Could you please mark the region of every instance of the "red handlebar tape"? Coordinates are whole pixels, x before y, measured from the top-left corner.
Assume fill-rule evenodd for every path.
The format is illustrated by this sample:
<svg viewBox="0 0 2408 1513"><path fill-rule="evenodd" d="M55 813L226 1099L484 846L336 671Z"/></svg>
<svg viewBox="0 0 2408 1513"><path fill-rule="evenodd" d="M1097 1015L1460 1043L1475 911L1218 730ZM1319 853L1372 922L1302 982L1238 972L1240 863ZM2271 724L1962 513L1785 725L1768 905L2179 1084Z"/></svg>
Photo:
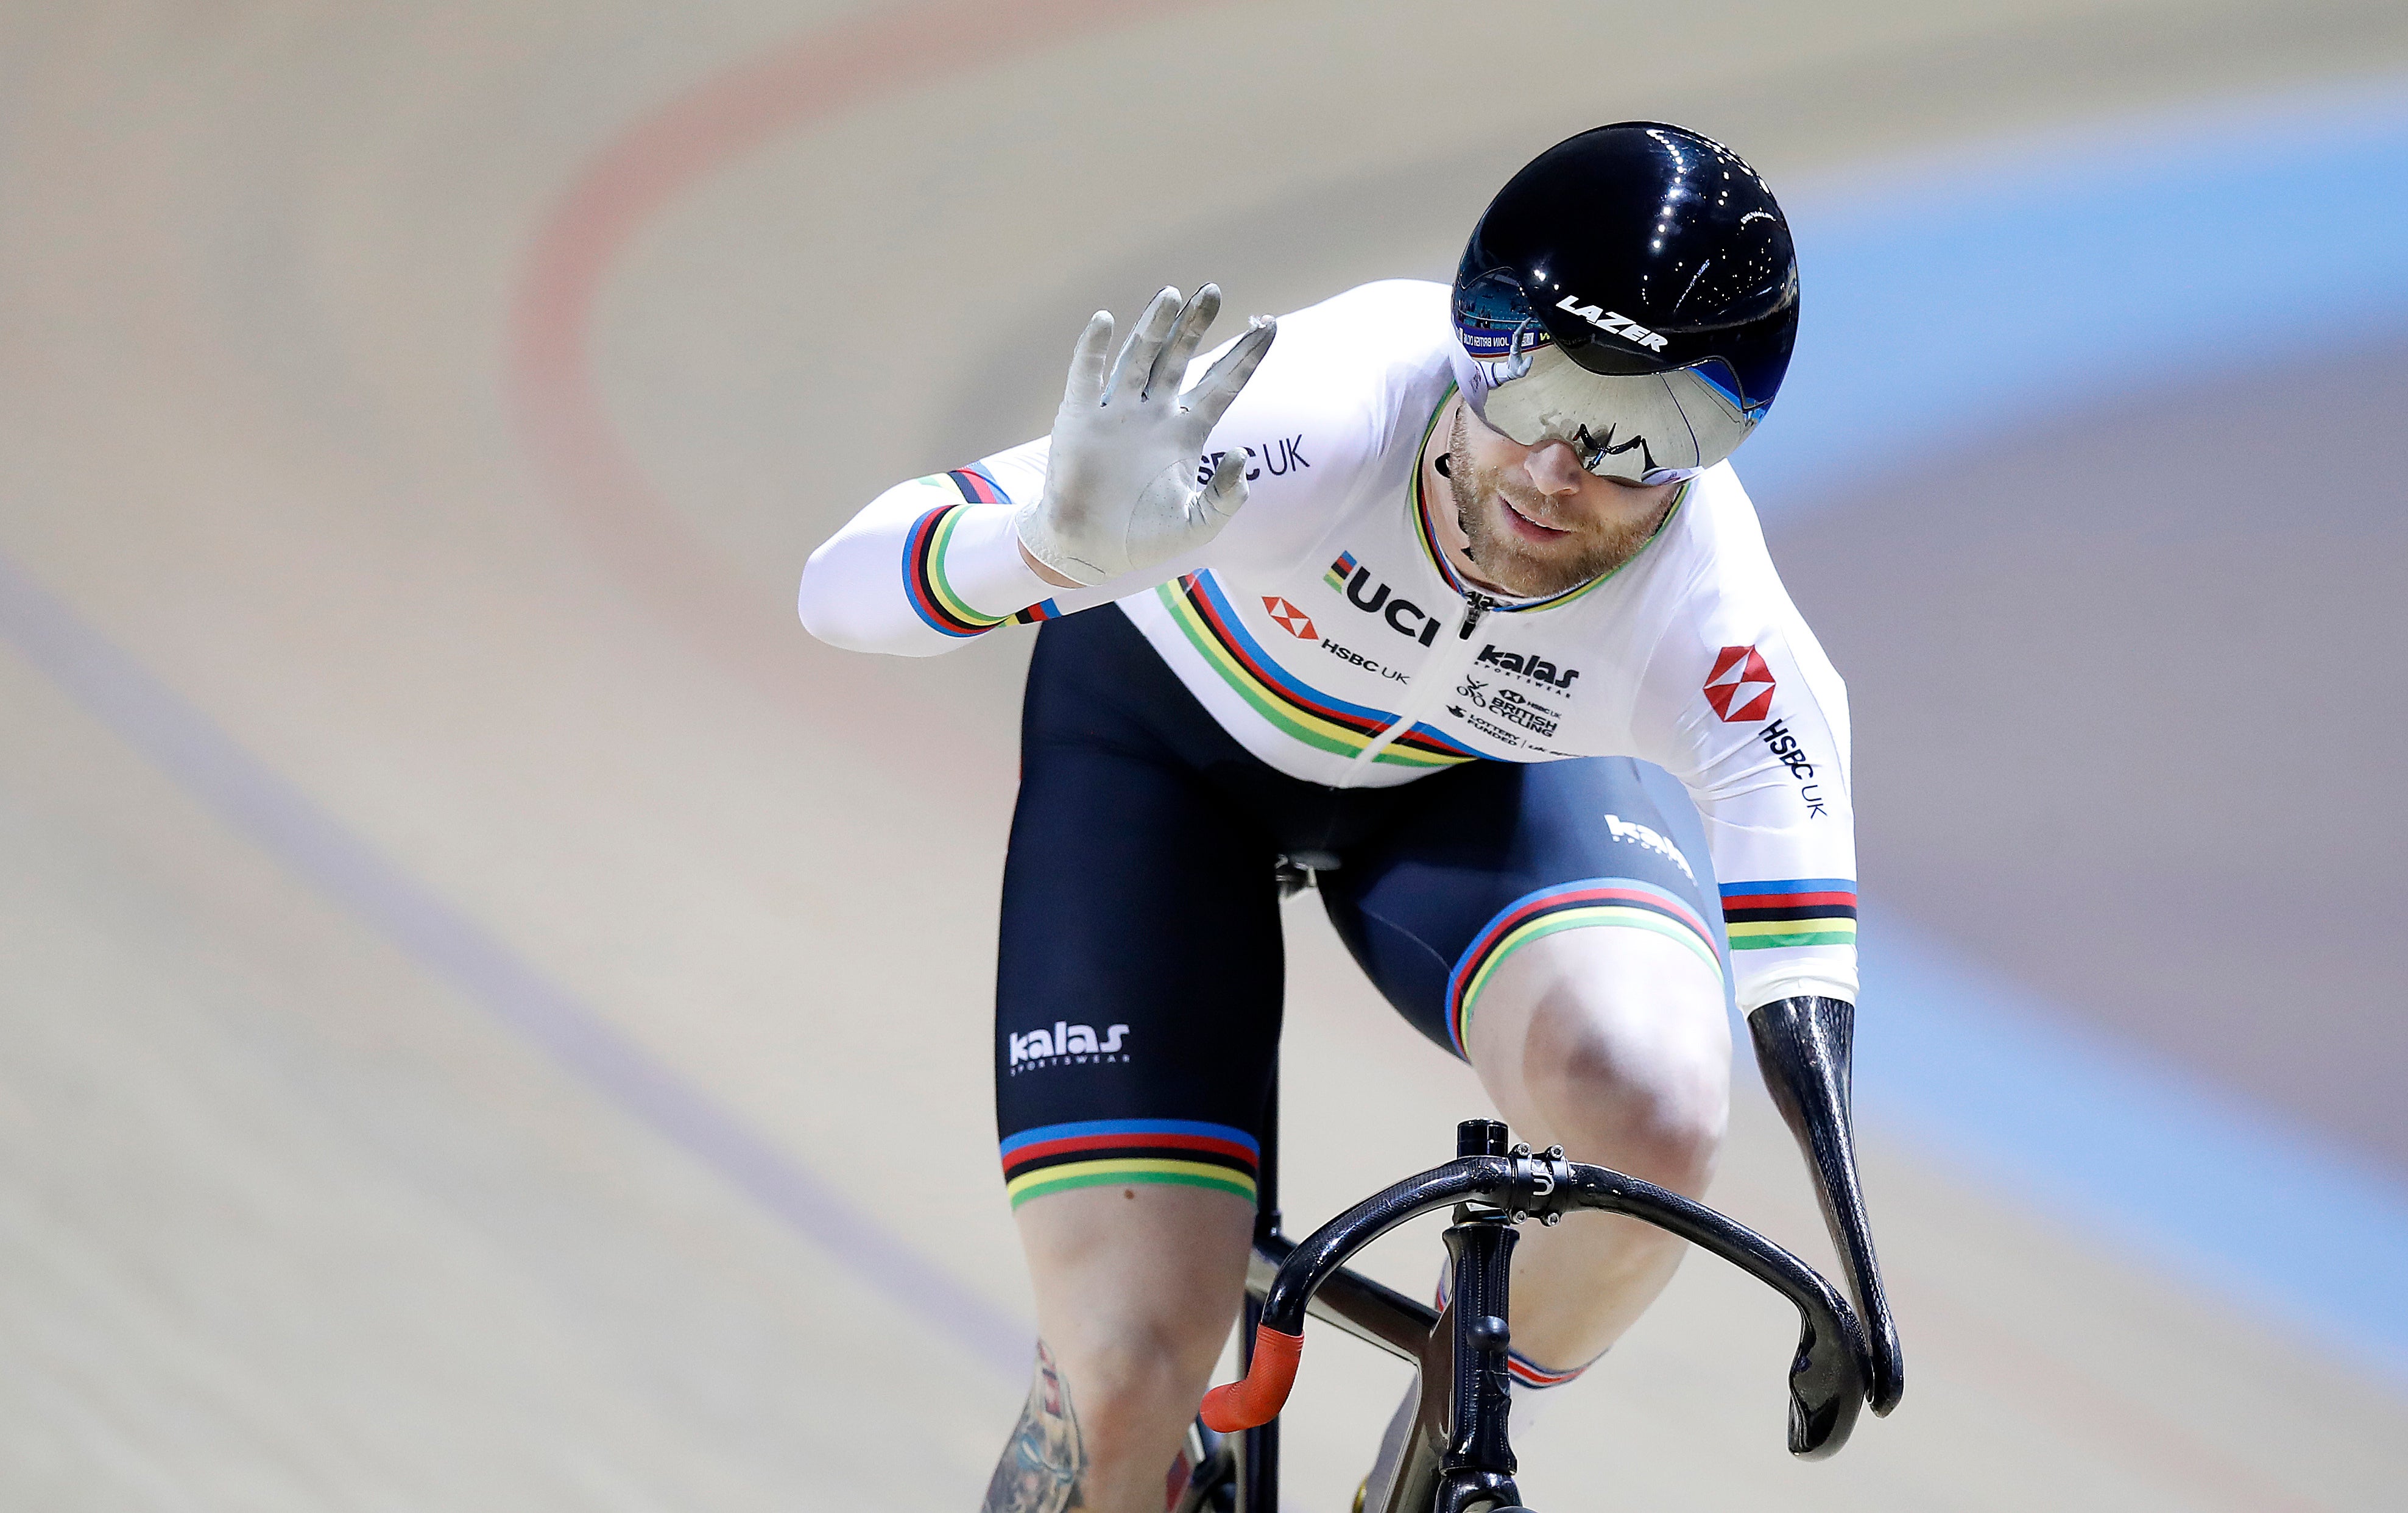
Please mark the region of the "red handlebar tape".
<svg viewBox="0 0 2408 1513"><path fill-rule="evenodd" d="M1263 1425L1278 1416L1292 1388L1300 1359L1303 1336L1287 1335L1264 1324L1258 1326L1249 1370L1243 1379L1212 1389L1203 1399L1201 1416L1206 1425L1216 1433L1226 1434Z"/></svg>

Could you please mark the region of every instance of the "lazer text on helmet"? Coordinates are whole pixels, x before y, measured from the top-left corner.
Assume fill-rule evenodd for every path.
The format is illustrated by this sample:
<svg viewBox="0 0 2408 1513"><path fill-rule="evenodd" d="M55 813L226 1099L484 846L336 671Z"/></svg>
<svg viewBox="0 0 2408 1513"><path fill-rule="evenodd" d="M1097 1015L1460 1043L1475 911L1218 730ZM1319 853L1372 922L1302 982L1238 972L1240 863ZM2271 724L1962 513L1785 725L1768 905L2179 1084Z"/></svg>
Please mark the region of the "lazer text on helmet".
<svg viewBox="0 0 2408 1513"><path fill-rule="evenodd" d="M1577 295L1568 294L1558 302L1557 308L1564 310L1608 333L1621 336L1651 351L1661 351L1667 344L1666 337L1616 312L1603 310L1598 305L1579 305Z"/></svg>

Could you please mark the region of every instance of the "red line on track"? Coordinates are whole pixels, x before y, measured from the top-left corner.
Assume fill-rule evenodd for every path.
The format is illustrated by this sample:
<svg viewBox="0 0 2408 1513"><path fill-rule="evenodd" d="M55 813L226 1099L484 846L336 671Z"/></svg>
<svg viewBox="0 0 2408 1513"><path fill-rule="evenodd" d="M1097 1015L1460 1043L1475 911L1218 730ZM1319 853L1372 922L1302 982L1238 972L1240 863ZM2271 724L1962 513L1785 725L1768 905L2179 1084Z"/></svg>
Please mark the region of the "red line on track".
<svg viewBox="0 0 2408 1513"><path fill-rule="evenodd" d="M757 585L714 556L655 489L610 421L593 376L588 330L614 264L640 231L681 195L731 161L785 133L896 93L1111 25L1155 20L1188 6L1129 0L941 0L838 21L703 81L629 127L588 160L535 236L510 310L506 387L512 416L547 491L619 578L713 657L780 695L829 691L832 677L851 694L875 695L864 659L814 656L783 602L766 602Z"/></svg>

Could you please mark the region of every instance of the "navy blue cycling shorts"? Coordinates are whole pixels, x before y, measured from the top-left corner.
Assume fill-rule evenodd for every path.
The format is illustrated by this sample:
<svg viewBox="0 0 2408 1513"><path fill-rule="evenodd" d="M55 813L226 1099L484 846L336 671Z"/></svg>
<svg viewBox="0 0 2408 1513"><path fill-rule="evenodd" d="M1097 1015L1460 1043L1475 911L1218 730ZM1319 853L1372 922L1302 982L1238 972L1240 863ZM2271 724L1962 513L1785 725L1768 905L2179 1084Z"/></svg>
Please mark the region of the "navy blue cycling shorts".
<svg viewBox="0 0 2408 1513"><path fill-rule="evenodd" d="M1695 810L1668 774L1627 759L1597 758L1526 764L1480 760L1385 789L1334 790L1283 775L1242 749L1190 694L1121 612L1104 607L1042 624L1025 691L1022 775L1003 885L995 1064L1003 1164L1012 1205L1062 1188L1145 1181L1217 1188L1252 1200L1281 1023L1283 957L1275 860L1300 851L1334 854L1340 864L1316 879L1327 915L1363 969L1408 1022L1458 1055L1485 976L1517 947L1560 929L1616 925L1665 933L1717 962L1723 926L1707 864Z"/></svg>

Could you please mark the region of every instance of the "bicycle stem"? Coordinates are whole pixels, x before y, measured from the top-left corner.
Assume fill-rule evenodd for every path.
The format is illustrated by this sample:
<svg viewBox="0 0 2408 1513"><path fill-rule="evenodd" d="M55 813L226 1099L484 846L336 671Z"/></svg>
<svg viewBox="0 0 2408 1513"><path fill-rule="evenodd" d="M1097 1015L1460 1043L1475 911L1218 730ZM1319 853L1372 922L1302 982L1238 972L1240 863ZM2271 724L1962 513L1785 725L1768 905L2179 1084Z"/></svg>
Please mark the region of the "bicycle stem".
<svg viewBox="0 0 2408 1513"><path fill-rule="evenodd" d="M1518 1235L1506 1212L1483 1206L1461 1205L1445 1236L1454 1279L1451 1309L1455 1365L1447 1447L1441 1459L1437 1513L1451 1513L1484 1494L1492 1502L1509 1506L1521 1501L1511 1478L1518 1466L1509 1442L1510 1262Z"/></svg>

